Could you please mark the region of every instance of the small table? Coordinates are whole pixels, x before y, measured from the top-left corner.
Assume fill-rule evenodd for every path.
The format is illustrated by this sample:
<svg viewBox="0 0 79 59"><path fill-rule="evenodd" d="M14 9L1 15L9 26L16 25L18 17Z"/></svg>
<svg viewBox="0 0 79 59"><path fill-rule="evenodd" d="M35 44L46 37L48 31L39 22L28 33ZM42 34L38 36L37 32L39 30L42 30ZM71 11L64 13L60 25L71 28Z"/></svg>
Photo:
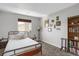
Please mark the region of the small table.
<svg viewBox="0 0 79 59"><path fill-rule="evenodd" d="M7 38L2 38L0 41L0 49L5 48L8 41Z"/></svg>
<svg viewBox="0 0 79 59"><path fill-rule="evenodd" d="M67 51L67 39L65 38L61 38L61 49L60 49L61 51L64 47L65 51ZM64 45L64 46L63 47L63 45Z"/></svg>

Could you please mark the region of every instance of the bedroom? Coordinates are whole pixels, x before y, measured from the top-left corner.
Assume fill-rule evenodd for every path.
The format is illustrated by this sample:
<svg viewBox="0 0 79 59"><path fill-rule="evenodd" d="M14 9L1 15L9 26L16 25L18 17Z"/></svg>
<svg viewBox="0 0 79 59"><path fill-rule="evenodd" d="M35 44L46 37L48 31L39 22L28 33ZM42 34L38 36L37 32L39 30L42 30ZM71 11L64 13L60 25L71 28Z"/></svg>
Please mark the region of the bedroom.
<svg viewBox="0 0 79 59"><path fill-rule="evenodd" d="M40 42L38 43L42 43L42 56L61 56L63 55L66 56L68 55L71 56L75 55L68 52L60 51L61 45L61 38L67 38L67 32L68 32L67 28L68 30L67 25L67 18L71 16L75 16L78 15L79 11L78 12L79 6L78 6L79 4L77 3L78 4L74 3L54 3L56 4L52 3L35 3L37 4L33 3L35 4L29 3L30 4L24 3L7 3L9 4L4 3L0 3L0 40L3 41L1 40L7 41L8 39L8 42L8 44L4 43L3 42L2 46L6 45L6 47L5 46L4 50L8 49L9 47L12 48L13 44L14 46L18 47L17 46L18 44L16 43L15 45L12 43L9 43L9 41L12 41L10 40L9 39L11 39L7 36L9 36L9 32L13 31L12 32L13 34L17 34L16 33L18 30L21 31L23 31L27 32L26 37L27 39L27 36L32 39L35 39L33 40ZM61 21L61 25L59 26L57 26L55 25L56 21L56 17L60 19L58 20ZM19 21L20 23L21 21L24 25L23 26L23 30L21 27L21 30L19 30ZM52 26L51 24L52 27L49 26L49 24L52 19L54 21L51 21L55 23ZM45 25L45 20L47 20L47 21ZM21 42L19 45L21 46ZM29 28L24 27L26 26ZM8 48L7 47L9 45L10 45ZM53 6L51 7L48 6ZM24 43L23 45L25 46ZM11 44L12 44L11 46L10 44ZM40 53L39 55L41 55ZM31 21L28 21L29 20ZM30 25L27 25L28 24ZM15 40L14 41L15 43ZM14 54L14 51L13 52Z"/></svg>

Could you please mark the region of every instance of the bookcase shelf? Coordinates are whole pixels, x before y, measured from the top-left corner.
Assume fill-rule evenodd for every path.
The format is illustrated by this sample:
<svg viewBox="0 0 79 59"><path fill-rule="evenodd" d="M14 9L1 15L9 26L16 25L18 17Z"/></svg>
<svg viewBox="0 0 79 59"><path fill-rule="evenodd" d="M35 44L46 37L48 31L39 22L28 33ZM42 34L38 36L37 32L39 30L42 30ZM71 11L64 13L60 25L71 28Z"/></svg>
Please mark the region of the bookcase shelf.
<svg viewBox="0 0 79 59"><path fill-rule="evenodd" d="M78 46L79 48L78 44L79 46L79 16L72 16L74 17L69 17L68 20L68 46L71 45L72 45L72 46L75 50L77 54L77 49L79 49ZM68 51L70 51L70 47L68 47ZM71 42L71 43L70 44L70 42Z"/></svg>

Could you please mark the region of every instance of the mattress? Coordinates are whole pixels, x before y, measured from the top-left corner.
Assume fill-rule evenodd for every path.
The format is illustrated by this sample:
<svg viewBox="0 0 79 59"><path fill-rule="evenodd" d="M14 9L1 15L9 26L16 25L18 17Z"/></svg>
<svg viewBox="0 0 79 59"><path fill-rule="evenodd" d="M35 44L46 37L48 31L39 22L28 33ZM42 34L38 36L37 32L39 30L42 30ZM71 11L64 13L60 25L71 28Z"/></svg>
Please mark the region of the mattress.
<svg viewBox="0 0 79 59"><path fill-rule="evenodd" d="M29 38L24 38L26 39L14 40L9 40L7 45L4 51L4 52L9 51L11 50L20 48L29 46L34 45L39 43ZM16 53L18 53L22 51L27 50L34 48L36 47L34 46L26 48L23 49L17 50L16 49ZM10 51L12 52L5 53L4 56L13 55L14 53L14 51Z"/></svg>

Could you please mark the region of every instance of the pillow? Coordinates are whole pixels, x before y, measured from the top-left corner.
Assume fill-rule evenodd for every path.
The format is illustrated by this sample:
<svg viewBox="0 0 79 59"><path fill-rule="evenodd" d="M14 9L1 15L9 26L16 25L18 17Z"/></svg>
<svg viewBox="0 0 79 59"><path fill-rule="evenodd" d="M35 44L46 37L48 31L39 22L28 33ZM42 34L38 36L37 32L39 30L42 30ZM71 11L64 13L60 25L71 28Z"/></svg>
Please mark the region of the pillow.
<svg viewBox="0 0 79 59"><path fill-rule="evenodd" d="M16 34L15 39L24 39L25 37L25 32L18 32L20 33Z"/></svg>
<svg viewBox="0 0 79 59"><path fill-rule="evenodd" d="M27 32L24 34L24 38L27 38L28 37L28 33Z"/></svg>
<svg viewBox="0 0 79 59"><path fill-rule="evenodd" d="M13 39L17 39L15 40L20 39L24 39L24 36L22 35L10 35L9 38L9 40Z"/></svg>
<svg viewBox="0 0 79 59"><path fill-rule="evenodd" d="M15 39L15 35L9 35L9 40L14 39Z"/></svg>
<svg viewBox="0 0 79 59"><path fill-rule="evenodd" d="M9 39L14 39L18 40L19 39L23 39L28 37L28 32L19 32L18 34L14 35L9 35Z"/></svg>
<svg viewBox="0 0 79 59"><path fill-rule="evenodd" d="M15 39L24 39L24 35L17 35L16 34Z"/></svg>

